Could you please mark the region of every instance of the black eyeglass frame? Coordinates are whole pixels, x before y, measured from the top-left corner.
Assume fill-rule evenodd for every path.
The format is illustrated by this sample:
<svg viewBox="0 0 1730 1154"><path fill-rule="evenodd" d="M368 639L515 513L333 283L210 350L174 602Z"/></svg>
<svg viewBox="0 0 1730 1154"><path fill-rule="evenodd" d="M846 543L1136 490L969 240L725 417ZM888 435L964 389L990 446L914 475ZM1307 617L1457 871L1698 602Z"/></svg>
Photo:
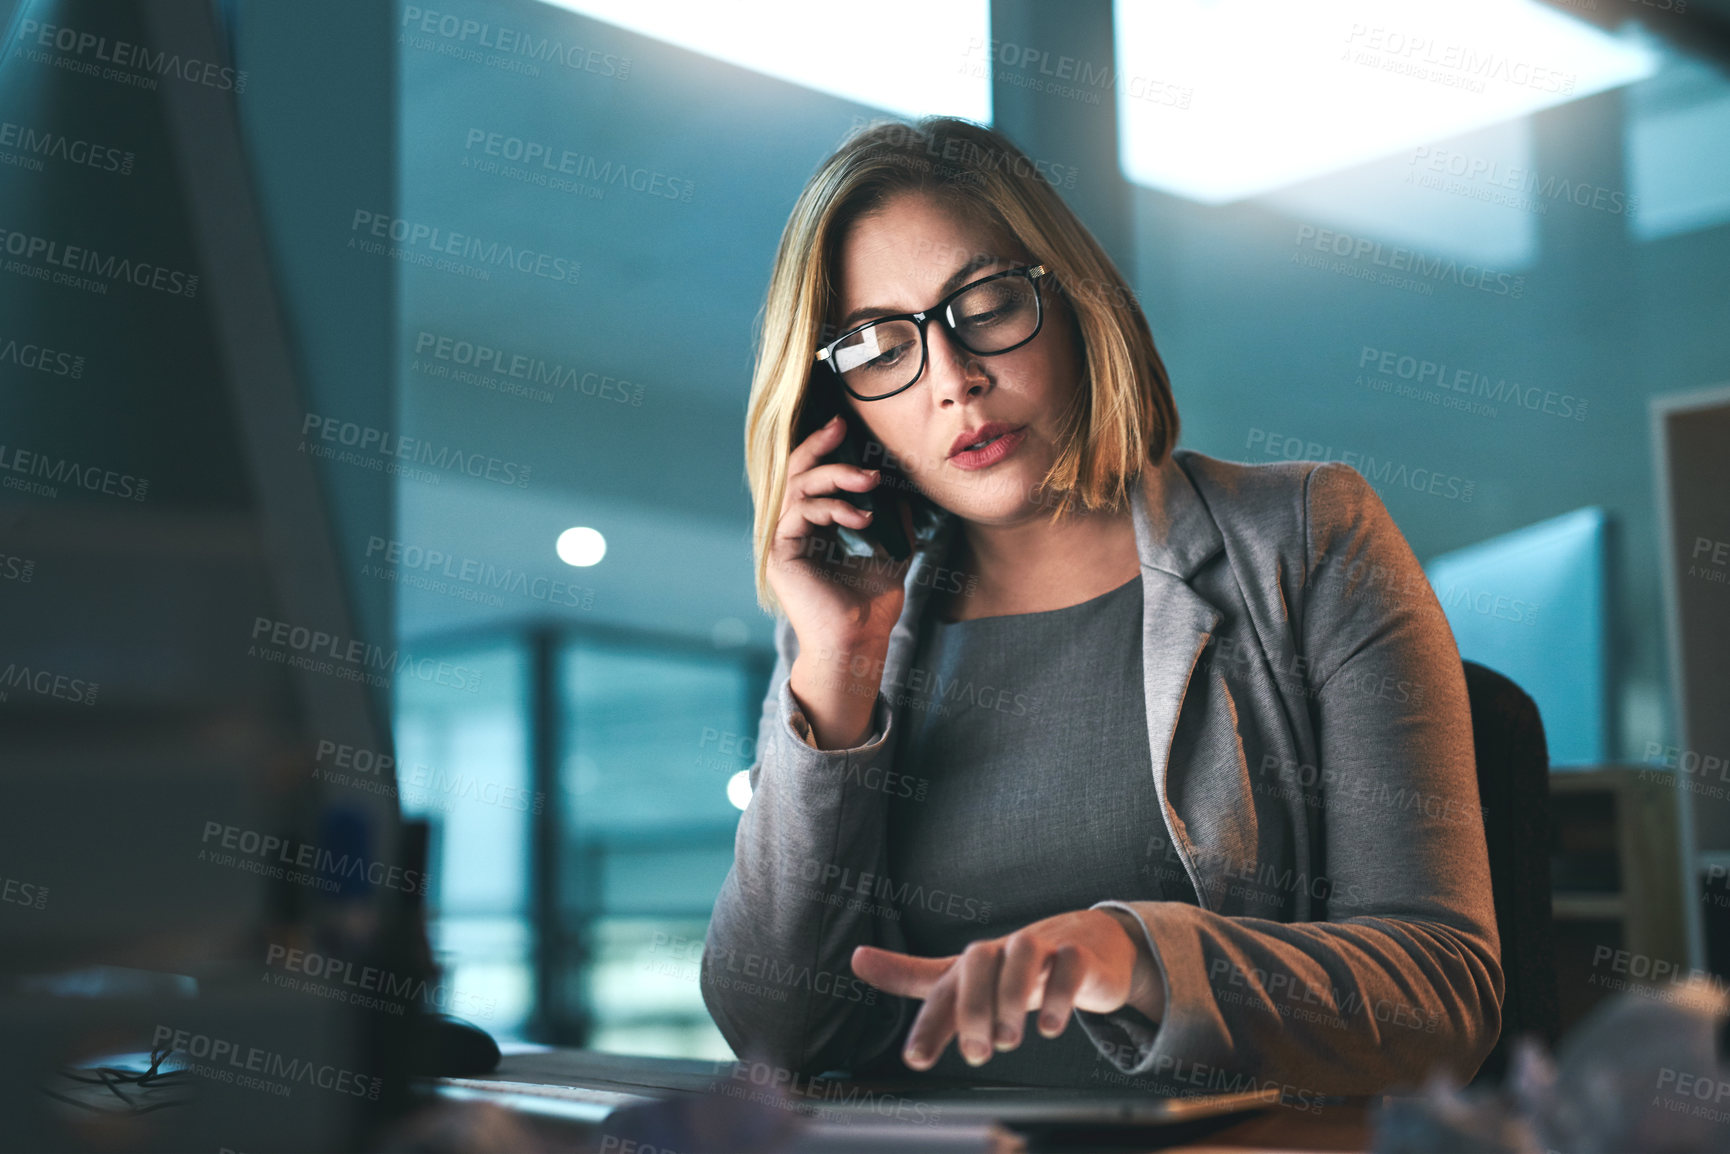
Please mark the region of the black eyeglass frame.
<svg viewBox="0 0 1730 1154"><path fill-rule="evenodd" d="M960 346L976 356L995 356L1013 351L1029 343L1039 335L1043 324L1043 304L1039 280L1050 272L1042 263L1005 270L986 276L959 287L934 305L923 311L872 318L852 328L816 350L815 359L825 364L844 389L857 400L865 402L887 399L916 385L922 378L928 362L929 348L926 325L933 319L937 320ZM871 326L897 320L911 320L920 333L921 358L917 371L908 383L891 392L871 397L862 396L847 384L842 373L833 364L834 350L841 342ZM972 348L957 332L948 308L958 297L994 280L1013 276L1024 276L1033 286L1037 320L1029 336L1010 346L987 353Z"/></svg>

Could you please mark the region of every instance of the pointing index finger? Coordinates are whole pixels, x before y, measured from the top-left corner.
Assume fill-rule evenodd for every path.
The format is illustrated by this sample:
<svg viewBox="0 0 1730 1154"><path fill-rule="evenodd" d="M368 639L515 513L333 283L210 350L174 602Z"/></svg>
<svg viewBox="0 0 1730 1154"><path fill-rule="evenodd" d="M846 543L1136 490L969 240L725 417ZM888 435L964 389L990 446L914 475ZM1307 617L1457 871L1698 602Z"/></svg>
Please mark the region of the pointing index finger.
<svg viewBox="0 0 1730 1154"><path fill-rule="evenodd" d="M858 946L851 959L854 973L865 982L888 993L904 997L924 999L936 983L955 961L954 957L923 958L870 946Z"/></svg>

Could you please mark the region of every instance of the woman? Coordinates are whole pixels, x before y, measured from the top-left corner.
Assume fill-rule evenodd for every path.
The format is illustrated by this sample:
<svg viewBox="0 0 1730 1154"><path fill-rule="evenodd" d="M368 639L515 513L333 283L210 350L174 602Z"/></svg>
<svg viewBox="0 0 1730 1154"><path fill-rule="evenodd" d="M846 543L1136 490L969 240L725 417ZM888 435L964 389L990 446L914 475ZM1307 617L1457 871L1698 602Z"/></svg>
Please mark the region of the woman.
<svg viewBox="0 0 1730 1154"><path fill-rule="evenodd" d="M997 133L962 120L934 118L860 131L819 167L796 204L773 266L746 426L760 601L778 615L777 652L733 866L718 897L702 963L704 1001L736 1053L795 1070L944 1075L1036 1084L1146 1084L1194 1090L1280 1085L1299 1094L1366 1094L1421 1079L1437 1065L1469 1077L1497 1041L1503 985L1462 669L1447 623L1408 546L1363 477L1340 463L1233 464L1174 447L1179 425L1168 381L1137 303L1104 252L1024 156ZM840 492L869 493L918 543L912 559L863 558L836 547L835 535L872 525ZM881 447L876 472L826 460L853 427ZM838 419L798 437L801 408L829 391Z"/></svg>

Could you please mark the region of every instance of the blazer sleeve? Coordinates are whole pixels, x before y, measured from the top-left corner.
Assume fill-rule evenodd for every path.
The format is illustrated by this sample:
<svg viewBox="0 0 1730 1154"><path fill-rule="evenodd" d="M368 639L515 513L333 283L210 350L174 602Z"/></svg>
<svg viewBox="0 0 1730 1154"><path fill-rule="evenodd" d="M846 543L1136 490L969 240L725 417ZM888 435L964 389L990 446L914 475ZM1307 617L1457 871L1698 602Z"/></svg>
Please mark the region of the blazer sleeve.
<svg viewBox="0 0 1730 1154"><path fill-rule="evenodd" d="M1136 916L1167 985L1167 1008L1157 1025L1133 1010L1077 1016L1101 1053L1123 1074L1181 1075L1185 1066L1237 1071L1315 1094L1366 1094L1421 1082L1436 1066L1469 1079L1498 1039L1504 982L1477 786L1469 707L1459 653L1442 609L1412 552L1374 491L1355 469L1330 462L1305 475L1303 597L1292 618L1295 644L1310 666L1305 688L1316 739L1323 837L1320 859L1332 886L1325 921L1295 923L1222 915L1183 903L1102 902Z"/></svg>
<svg viewBox="0 0 1730 1154"><path fill-rule="evenodd" d="M852 948L866 943L900 950L905 942L889 903L876 900L872 892L885 867L885 832L889 798L909 784L892 770L895 719L889 702L878 690L871 733L861 745L847 750L819 751L788 681L799 642L784 615L776 625L777 658L763 705L750 781L753 792L737 827L734 860L716 900L700 964L700 986L705 1004L725 1039L741 1059L767 1062L786 1070L817 1073L866 1061L891 1044L905 1012L905 1001L882 993L852 975Z"/></svg>

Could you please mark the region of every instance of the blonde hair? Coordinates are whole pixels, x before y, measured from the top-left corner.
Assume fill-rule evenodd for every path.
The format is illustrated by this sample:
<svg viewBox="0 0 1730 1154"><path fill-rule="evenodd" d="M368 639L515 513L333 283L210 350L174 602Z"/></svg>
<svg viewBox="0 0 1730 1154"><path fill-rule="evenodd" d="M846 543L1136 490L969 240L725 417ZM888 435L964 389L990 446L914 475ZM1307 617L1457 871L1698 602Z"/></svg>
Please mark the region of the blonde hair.
<svg viewBox="0 0 1730 1154"><path fill-rule="evenodd" d="M1085 377L1074 407L1062 421L1057 457L1040 488L1054 496L1053 521L1076 507L1118 509L1145 465L1160 465L1176 441L1179 425L1169 380L1136 297L1103 249L1027 157L999 132L959 118L927 117L915 122L879 121L854 132L816 170L797 199L777 248L765 303L757 319L757 351L745 426L746 469L754 504L753 540L758 604L769 613L780 611L766 574L788 479L796 423L815 369L814 351L831 333L837 253L848 226L898 192L939 194L1021 246L1046 267L1069 307L1084 354ZM932 525L936 507L915 490L905 494L914 507L916 524Z"/></svg>

